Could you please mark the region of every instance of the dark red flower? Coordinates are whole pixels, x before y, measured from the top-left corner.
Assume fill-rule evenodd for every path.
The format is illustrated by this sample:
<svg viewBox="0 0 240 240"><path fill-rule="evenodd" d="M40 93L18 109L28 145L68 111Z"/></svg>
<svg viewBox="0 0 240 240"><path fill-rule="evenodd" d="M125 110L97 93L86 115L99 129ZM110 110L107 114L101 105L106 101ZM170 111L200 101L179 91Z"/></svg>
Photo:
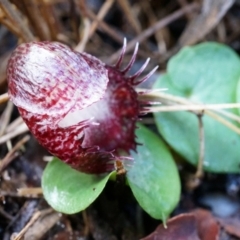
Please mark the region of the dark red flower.
<svg viewBox="0 0 240 240"><path fill-rule="evenodd" d="M114 170L114 161L120 158L136 148L135 133L136 123L140 110L140 106L137 94L133 86L147 79L157 68L153 70L139 81L136 80L148 64L149 58L137 73L130 77L126 76L134 63L138 48L137 44L131 60L124 70L120 70L121 63L126 49L126 42L125 40L122 52L115 66L109 66L89 54L75 52L67 46L57 42L35 42L20 44L13 53L8 63L7 76L9 87L9 96L18 109L23 119L37 140L51 153L70 165L74 168L87 173L102 173Z"/></svg>

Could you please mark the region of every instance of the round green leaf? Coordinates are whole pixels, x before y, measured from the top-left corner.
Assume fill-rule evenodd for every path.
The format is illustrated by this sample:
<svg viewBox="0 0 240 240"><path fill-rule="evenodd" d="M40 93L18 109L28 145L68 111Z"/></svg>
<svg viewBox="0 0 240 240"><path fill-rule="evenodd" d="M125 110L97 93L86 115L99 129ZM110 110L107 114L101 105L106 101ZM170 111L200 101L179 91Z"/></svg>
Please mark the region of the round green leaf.
<svg viewBox="0 0 240 240"><path fill-rule="evenodd" d="M167 74L157 81L154 88L168 88L168 93L176 96L180 96L185 98L192 102L209 104L232 103L236 102L236 89L240 74L240 62L239 58L229 47L215 43L204 43L191 47L187 47L182 50L168 62ZM205 170L216 172L240 172L240 136L225 126L206 115L203 118L205 138L204 137L205 147L204 166ZM169 144L174 149L187 160L196 166L199 154L198 118L193 114L188 112L172 112L170 113L156 113L155 117L157 125L161 134ZM228 112L237 113L236 109Z"/></svg>
<svg viewBox="0 0 240 240"><path fill-rule="evenodd" d="M104 188L109 178L112 173L105 175L95 175L82 173L73 169L69 166L58 159L56 158L48 163L48 164L44 171L42 179L42 187L44 196L49 205L57 211L68 214L78 213L86 208L97 198Z"/></svg>
<svg viewBox="0 0 240 240"><path fill-rule="evenodd" d="M180 182L177 168L168 149L160 138L143 126L140 126L136 133L138 141L144 145L137 147L137 151L131 154L134 160L133 166L127 171L127 179L134 195L142 208L150 215L154 218L166 221L166 219L178 203L180 195Z"/></svg>

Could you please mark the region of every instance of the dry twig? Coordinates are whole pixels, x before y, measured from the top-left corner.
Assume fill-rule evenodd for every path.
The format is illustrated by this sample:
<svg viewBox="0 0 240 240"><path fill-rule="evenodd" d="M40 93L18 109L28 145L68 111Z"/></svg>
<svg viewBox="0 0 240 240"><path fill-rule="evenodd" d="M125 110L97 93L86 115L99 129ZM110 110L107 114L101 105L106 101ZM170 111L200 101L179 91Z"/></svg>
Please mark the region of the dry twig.
<svg viewBox="0 0 240 240"><path fill-rule="evenodd" d="M29 131L29 130L25 123L23 123L20 125L15 129L12 129L14 130L0 137L0 144L4 143L9 140L19 135L28 131Z"/></svg>
<svg viewBox="0 0 240 240"><path fill-rule="evenodd" d="M106 23L104 21L98 20L96 15L89 9L87 9L87 16L91 19L97 21L98 21L98 26L105 32L110 36L116 41L121 44L122 44L123 34L120 35L116 30L111 27Z"/></svg>
<svg viewBox="0 0 240 240"><path fill-rule="evenodd" d="M84 17L83 20L84 29L83 31L82 38L81 40L75 48L75 50L79 52L83 52L87 43L89 38L90 26L90 22L88 18L86 17Z"/></svg>
<svg viewBox="0 0 240 240"><path fill-rule="evenodd" d="M202 11L201 12L196 18L192 20L188 26L184 31L179 41L180 46L189 45L193 44L200 40L216 26L228 10L233 4L235 0L204 0L203 3Z"/></svg>
<svg viewBox="0 0 240 240"><path fill-rule="evenodd" d="M0 137L6 130L6 128L9 123L13 108L13 103L9 101L0 119Z"/></svg>
<svg viewBox="0 0 240 240"><path fill-rule="evenodd" d="M41 2L42 9L41 14L42 12L43 17L46 21L50 32L51 38L53 40L57 40L58 38L58 33L59 27L58 20L55 15L53 10L51 2L44 0L40 0Z"/></svg>
<svg viewBox="0 0 240 240"><path fill-rule="evenodd" d="M8 93L3 93L5 94L0 95L0 104L1 104L8 101L9 99Z"/></svg>
<svg viewBox="0 0 240 240"><path fill-rule="evenodd" d="M28 230L24 235L25 239L35 239L33 240L43 239L44 235L59 221L62 215L60 213L53 211L50 207L49 209L45 209L41 211L41 215L40 216L34 224Z"/></svg>
<svg viewBox="0 0 240 240"><path fill-rule="evenodd" d="M92 36L97 28L98 25L100 21L102 21L112 6L115 0L107 0L102 6L98 13L96 18L91 25L89 35L89 39Z"/></svg>
<svg viewBox="0 0 240 240"><path fill-rule="evenodd" d="M148 111L155 112L163 112L184 111L188 111L192 112L197 115L202 112L204 111L204 113L229 128L233 131L239 134L240 134L240 128L235 125L231 122L223 118L216 113L220 109L228 108L231 109L236 108L240 108L240 103L236 103L214 104L203 104L195 103L191 102L186 99L181 97L168 94L162 92L158 92L154 91L156 92L147 92L143 94L140 95L140 99L145 100L154 101L152 100L159 101L164 104L169 105L168 106L156 107L150 107L146 110ZM234 118L238 118L238 116L237 116L232 113L232 114L225 114L225 116L231 116L231 120L233 120L233 115L235 116ZM138 89L139 92L144 92L144 90L142 89ZM169 106L170 105L174 105L173 106ZM222 110L220 111L223 112Z"/></svg>
<svg viewBox="0 0 240 240"><path fill-rule="evenodd" d="M6 168L13 159L12 156L15 152L16 151L22 147L30 138L31 137L27 135L18 142L17 143L8 153L2 160L0 163L0 173Z"/></svg>
<svg viewBox="0 0 240 240"><path fill-rule="evenodd" d="M43 192L41 187L36 187L32 188L26 187L28 188L21 188L17 190L19 196L26 197L38 197L43 195Z"/></svg>
<svg viewBox="0 0 240 240"><path fill-rule="evenodd" d="M35 213L34 214L31 219L25 227L12 239L15 240L19 240L23 239L23 237L28 230L40 216L42 214L40 213L42 212L38 211Z"/></svg>
<svg viewBox="0 0 240 240"><path fill-rule="evenodd" d="M43 16L40 10L43 4L41 1L37 0L24 0L23 3L26 10L28 19L30 20L34 30L36 34L40 39L41 40L50 40L51 35L50 34L49 28L47 24L46 20Z"/></svg>
<svg viewBox="0 0 240 240"><path fill-rule="evenodd" d="M118 3L122 9L124 13L124 17L125 15L129 23L137 34L140 34L141 32L141 27L136 17L135 17L133 12L129 3L129 1L125 0L117 0Z"/></svg>
<svg viewBox="0 0 240 240"><path fill-rule="evenodd" d="M211 109L214 110L223 109L227 109L240 108L240 103L224 103L222 104L189 104L185 106L183 105L168 106L150 107L148 108L150 112L165 112L182 111L203 111Z"/></svg>
<svg viewBox="0 0 240 240"><path fill-rule="evenodd" d="M203 176L203 165L204 161L205 145L204 133L203 118L203 113L197 115L198 119L199 127L199 156L197 168L197 172L196 172L195 176L197 179L201 179Z"/></svg>
<svg viewBox="0 0 240 240"><path fill-rule="evenodd" d="M12 28L14 33L16 28L17 30L18 35L23 41L27 41L26 42L35 40L34 36L30 30L28 29L31 29L27 26L26 22L27 21L23 19L20 13L16 7L7 0L0 0L0 6L4 12L6 16L9 20L10 23L11 21L11 26L8 26L10 31Z"/></svg>
<svg viewBox="0 0 240 240"><path fill-rule="evenodd" d="M179 10L178 10L164 18L155 23L154 25L145 30L135 38L128 43L126 48L125 53L127 53L134 48L137 42L140 43L152 35L157 31L165 27L172 22L183 16L186 13L194 10L198 8L198 4L194 3L193 4L189 4L189 5ZM109 63L113 62L117 60L121 52L121 49L120 49L112 55L109 59Z"/></svg>

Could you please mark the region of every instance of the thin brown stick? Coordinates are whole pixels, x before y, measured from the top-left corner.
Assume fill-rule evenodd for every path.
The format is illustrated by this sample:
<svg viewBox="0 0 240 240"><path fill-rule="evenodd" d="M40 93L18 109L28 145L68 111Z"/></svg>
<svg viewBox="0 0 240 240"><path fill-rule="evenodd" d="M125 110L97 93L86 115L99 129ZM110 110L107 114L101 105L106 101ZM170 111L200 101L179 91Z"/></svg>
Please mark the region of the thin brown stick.
<svg viewBox="0 0 240 240"><path fill-rule="evenodd" d="M132 50L135 46L137 42L141 43L143 41L147 38L154 34L157 31L165 27L169 24L181 17L186 13L194 10L198 8L199 5L195 3L191 4L189 4L189 5L179 10L178 10L164 18L160 20L152 26L149 28L145 30L135 38L128 43L126 48L125 53L126 53ZM120 49L112 55L109 59L109 63L111 63L117 60L121 52L121 49Z"/></svg>
<svg viewBox="0 0 240 240"><path fill-rule="evenodd" d="M17 128L10 132L0 137L0 144L4 143L9 140L19 135L28 131L29 131L29 130L25 123L22 123L22 124L17 127Z"/></svg>
<svg viewBox="0 0 240 240"><path fill-rule="evenodd" d="M84 51L85 46L88 41L88 40L94 33L97 27L99 22L103 19L111 7L113 3L116 0L107 0L102 6L97 15L96 18L91 25L89 20L88 17L84 17L83 19L84 25L84 29L81 40L75 48L76 51L80 52ZM85 11L86 13L86 10Z"/></svg>
<svg viewBox="0 0 240 240"><path fill-rule="evenodd" d="M5 191L0 189L0 198L9 196L10 197L20 197L16 191Z"/></svg>
<svg viewBox="0 0 240 240"><path fill-rule="evenodd" d="M232 130L233 131L239 134L240 134L240 128L233 124L229 121L224 118L223 118L217 114L211 111L205 111L205 115L206 114L211 117L217 121L221 123Z"/></svg>
<svg viewBox="0 0 240 240"><path fill-rule="evenodd" d="M43 192L41 187L35 187L33 188L21 188L17 190L19 196L28 197L36 197L36 196L38 197L43 195Z"/></svg>
<svg viewBox="0 0 240 240"><path fill-rule="evenodd" d="M89 17L91 20L99 22L98 23L98 28L102 29L105 32L115 40L120 43L122 44L122 37L119 36L118 32L111 27L106 23L97 18L96 14L88 8L86 6L85 0L77 0L76 3L80 11L84 17Z"/></svg>
<svg viewBox="0 0 240 240"><path fill-rule="evenodd" d="M6 130L6 128L9 123L13 108L13 103L9 101L0 119L0 137Z"/></svg>
<svg viewBox="0 0 240 240"><path fill-rule="evenodd" d="M5 94L0 95L0 104L3 103L7 102L9 99L8 93L3 93Z"/></svg>
<svg viewBox="0 0 240 240"><path fill-rule="evenodd" d="M240 121L240 117L232 113L222 110L220 109L228 108L232 109L233 108L240 108L240 103L209 104L194 103L190 101L185 98L165 93L161 91L153 91L144 93L147 90L143 89L137 89L138 93L143 92L143 93L144 94L139 94L139 99L145 101L158 101L162 103L166 103L167 105L172 104L176 105L177 104L183 105L181 109L179 109L180 105L174 106L170 106L158 107L161 108L164 112L166 107L167 109L166 111L170 111L171 107L174 111L182 111L195 110L200 111L209 109L213 109L213 110L222 114L223 115L227 116L233 120L238 121ZM175 108L177 109L179 110L175 110ZM157 111L157 106L156 109Z"/></svg>
<svg viewBox="0 0 240 240"><path fill-rule="evenodd" d="M204 135L203 118L203 114L200 114L196 117L198 117L199 129L199 157L198 161L197 170L195 176L195 177L199 179L202 178L203 174L203 165L204 161L205 145Z"/></svg>
<svg viewBox="0 0 240 240"><path fill-rule="evenodd" d="M15 8L13 6L8 0L0 0L0 5L7 16L13 24L15 27L16 25L19 30L19 33L21 33L22 39L25 41L32 41L35 39L34 36L31 31L30 31L28 26L26 26L26 21L23 20L18 10Z"/></svg>
<svg viewBox="0 0 240 240"><path fill-rule="evenodd" d="M237 115L233 113L226 111L218 109L214 109L213 111L218 113L224 116L229 118L230 119L239 123L240 123L240 117Z"/></svg>
<svg viewBox="0 0 240 240"><path fill-rule="evenodd" d="M167 46L165 36L168 35L168 31L166 29L168 28L162 28L161 30L157 31L156 30L155 37L157 41L158 49L160 54L165 54L167 50ZM140 3L142 6L142 10L144 11L148 18L151 25L154 25L157 20L158 20L151 6L149 1L141 1Z"/></svg>
<svg viewBox="0 0 240 240"><path fill-rule="evenodd" d="M36 211L30 220L27 224L14 238L14 240L19 240L23 239L24 236L28 229L32 226L35 221L37 221L37 219L41 216L41 212L39 211L37 211L37 213Z"/></svg>
<svg viewBox="0 0 240 240"><path fill-rule="evenodd" d="M111 37L116 41L121 44L122 44L123 40L123 37L118 34L118 32L103 21L99 21L97 20L97 16L89 9L87 9L87 14L89 18L93 20L98 21L98 26Z"/></svg>
<svg viewBox="0 0 240 240"><path fill-rule="evenodd" d="M212 109L214 110L219 109L225 109L240 108L240 103L228 103L224 104L224 103L222 104L195 104L183 105L167 106L153 107L149 107L147 111L152 112L164 112L181 111L202 111Z"/></svg>
<svg viewBox="0 0 240 240"><path fill-rule="evenodd" d="M17 37L22 38L22 34L20 33L18 28L10 21L6 17L1 15L0 20L1 23L10 31L17 36Z"/></svg>
<svg viewBox="0 0 240 240"><path fill-rule="evenodd" d="M58 20L54 13L53 9L51 4L52 4L51 2L44 0L40 0L42 4L42 7L41 12L44 19L45 19L47 24L50 31L52 41L53 40L57 40L57 36L59 28L58 24Z"/></svg>
<svg viewBox="0 0 240 240"><path fill-rule="evenodd" d="M212 104L206 105L195 103L193 103L182 97L172 95L157 91L148 92L144 93L146 90L142 89L137 89L138 92L143 92L143 94L140 94L140 100L159 101L168 105L171 104L179 104L181 105L173 106L167 106L163 107L166 108L170 109L171 107L171 111L177 111L180 107L182 111L185 107L185 111L190 111L194 113L195 114L199 114L202 110L206 114L211 117L215 120L221 123L232 130L233 131L239 134L240 134L240 128L239 128L231 122L223 118L216 113L214 113L215 110L215 112L219 109L221 109L225 107L228 108L238 108L240 107L240 103L226 104ZM151 110L151 106L148 110L148 111ZM212 111L208 110L212 108ZM166 111L170 112L169 110Z"/></svg>
<svg viewBox="0 0 240 240"><path fill-rule="evenodd" d="M53 226L59 222L62 215L56 212L53 209L49 208L51 209L47 209L41 210L41 215L40 217L25 234L24 236L26 240L34 239L35 240L42 239L46 239L46 234ZM68 231L67 226L65 226L64 229L64 231ZM72 237L68 238L63 237L63 239L72 239L70 238ZM69 222L67 221L66 221L67 223ZM72 238L73 240L74 238L74 237Z"/></svg>
<svg viewBox="0 0 240 240"><path fill-rule="evenodd" d="M90 22L88 18L86 17L83 18L84 28L81 41L78 44L75 48L75 51L82 52L83 52L87 43L89 38L90 26Z"/></svg>
<svg viewBox="0 0 240 240"><path fill-rule="evenodd" d="M30 137L31 136L27 135L18 142L17 143L8 153L2 160L0 163L0 173L6 168L13 159L11 156L19 149L28 141L29 141Z"/></svg>
<svg viewBox="0 0 240 240"><path fill-rule="evenodd" d="M37 187L35 188L21 188L16 191L6 191L0 190L0 197L7 197L26 198L42 198L43 192L42 193L42 188L37 188Z"/></svg>
<svg viewBox="0 0 240 240"><path fill-rule="evenodd" d="M17 118L13 121L7 126L6 133L8 133L12 131L22 124L24 123L22 117L19 117Z"/></svg>
<svg viewBox="0 0 240 240"><path fill-rule="evenodd" d="M124 13L124 15L127 19L129 23L132 27L135 32L135 33L140 34L141 30L141 27L139 23L133 13L131 9L131 7L128 1L126 0L117 0L117 1L119 5L122 9Z"/></svg>
<svg viewBox="0 0 240 240"><path fill-rule="evenodd" d="M41 40L50 40L50 32L46 22L46 20L42 15L40 10L42 3L37 0L23 0L23 3L25 8L27 12L27 16L29 20L33 26L34 30L36 34L40 39Z"/></svg>
<svg viewBox="0 0 240 240"><path fill-rule="evenodd" d="M181 6L181 7L185 7L188 3L187 0L178 0L178 1ZM193 13L191 12L187 12L186 15L189 21L190 20L193 18Z"/></svg>
<svg viewBox="0 0 240 240"><path fill-rule="evenodd" d="M94 20L91 26L89 34L89 38L94 34L95 30L96 30L99 23L99 22L103 20L105 16L108 12L109 10L112 6L115 0L106 0L104 4L103 4L96 17L96 20Z"/></svg>
<svg viewBox="0 0 240 240"><path fill-rule="evenodd" d="M83 229L84 233L84 236L88 236L90 231L90 227L89 223L90 225L88 215L86 210L84 210L83 209L82 214L84 225L84 231Z"/></svg>
<svg viewBox="0 0 240 240"><path fill-rule="evenodd" d="M240 134L240 128L235 125L229 121L223 118L217 114L212 111L208 110L210 109L214 110L218 109L229 108L240 108L240 104L237 103L233 104L235 103L231 104L213 104L205 105L205 107L204 107L200 105L193 105L179 106L181 105L175 106L159 107L157 111L157 109L150 108L149 107L148 112L164 112L183 111L190 111L196 114L197 114L202 111L204 111L206 115L210 116L211 117L215 120L221 123L232 130L233 131L239 134Z"/></svg>

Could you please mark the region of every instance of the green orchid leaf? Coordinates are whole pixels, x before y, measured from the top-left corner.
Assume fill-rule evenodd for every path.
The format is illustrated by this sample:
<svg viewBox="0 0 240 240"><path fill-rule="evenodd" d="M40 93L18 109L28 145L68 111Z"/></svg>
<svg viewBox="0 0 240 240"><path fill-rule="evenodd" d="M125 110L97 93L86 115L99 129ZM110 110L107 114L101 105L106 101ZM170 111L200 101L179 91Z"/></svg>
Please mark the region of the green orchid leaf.
<svg viewBox="0 0 240 240"><path fill-rule="evenodd" d="M44 196L49 205L57 211L68 214L71 214L79 212L87 208L99 195L103 190L108 180L112 173L105 175L98 175L88 174L82 173L73 169L69 166L58 159L54 158L47 166L44 171L42 179L42 187Z"/></svg>
<svg viewBox="0 0 240 240"><path fill-rule="evenodd" d="M236 103L236 90L240 75L240 60L236 53L226 46L221 44L213 43L204 43L191 47L187 47L183 49L169 61L166 74L156 82L154 88L168 88L167 93L185 98L191 102L196 103L211 104L232 103ZM203 118L205 151L204 154L204 170L221 173L228 172L240 172L240 136L226 126L205 114ZM197 116L189 112L166 112L164 113L156 113L155 118L159 131L164 138L172 148L188 161L196 166L199 154L199 144L198 121ZM225 110L232 113L238 113L236 109ZM231 122L236 125L236 122Z"/></svg>
<svg viewBox="0 0 240 240"><path fill-rule="evenodd" d="M137 151L131 154L134 160L133 165L129 169L127 173L127 179L132 192L142 208L150 215L154 218L161 219L165 222L169 215L176 206L179 200L180 194L180 182L177 167L168 149L160 138L143 126L140 125L136 132L138 141L143 145L137 147Z"/></svg>

